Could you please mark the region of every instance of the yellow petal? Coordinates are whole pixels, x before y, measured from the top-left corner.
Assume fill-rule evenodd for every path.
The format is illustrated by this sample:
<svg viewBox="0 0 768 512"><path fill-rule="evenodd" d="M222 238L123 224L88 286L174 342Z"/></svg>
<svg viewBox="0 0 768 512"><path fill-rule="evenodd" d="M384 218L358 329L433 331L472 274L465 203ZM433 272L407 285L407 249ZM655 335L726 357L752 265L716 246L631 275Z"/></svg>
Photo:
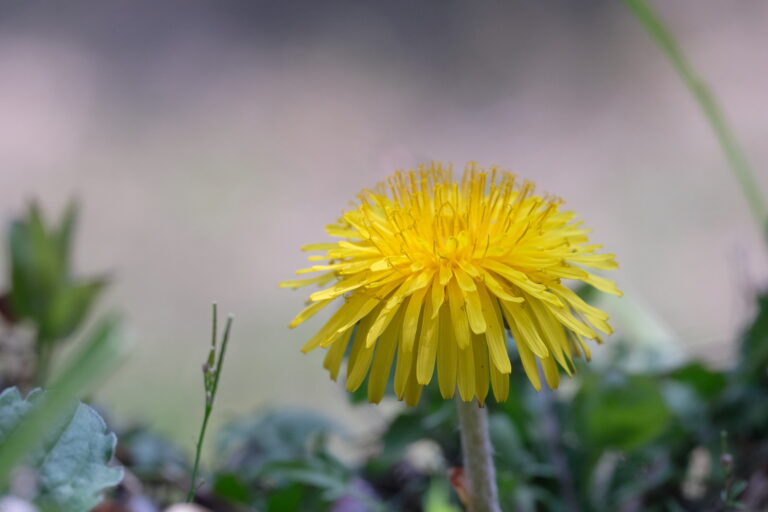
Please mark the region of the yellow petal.
<svg viewBox="0 0 768 512"><path fill-rule="evenodd" d="M336 381L344 355L352 334L352 330L351 329L349 335L345 336L338 340L330 346L324 359L324 366L329 372L332 380Z"/></svg>
<svg viewBox="0 0 768 512"><path fill-rule="evenodd" d="M445 290L444 286L440 284L438 276L435 276L434 282L432 283L431 290L432 313L433 317L437 315L444 301L445 295Z"/></svg>
<svg viewBox="0 0 768 512"><path fill-rule="evenodd" d="M368 282L372 281L373 274L369 273L363 273L344 278L332 287L313 293L310 297L311 300L316 301L333 298L337 297L362 286Z"/></svg>
<svg viewBox="0 0 768 512"><path fill-rule="evenodd" d="M339 337L340 332L345 330L340 328L344 322L358 317L360 313L366 314L363 309L366 304L365 298L361 296L353 296L339 308L323 326L302 348L302 352L306 353L320 346L327 346ZM355 324L353 321L350 326Z"/></svg>
<svg viewBox="0 0 768 512"><path fill-rule="evenodd" d="M416 370L417 382L421 385L427 385L431 380L434 370L438 343L437 334L439 323L437 317L427 313L432 310L431 297L427 294L425 308L425 313L422 317L421 332Z"/></svg>
<svg viewBox="0 0 768 512"><path fill-rule="evenodd" d="M527 310L520 305L502 301L501 304L503 312L515 340L518 345L524 342L538 357L545 357L549 356L549 350L541 338L537 327Z"/></svg>
<svg viewBox="0 0 768 512"><path fill-rule="evenodd" d="M453 273L451 269L448 265L444 264L440 266L439 277L439 282L442 286L446 286L453 276Z"/></svg>
<svg viewBox="0 0 768 512"><path fill-rule="evenodd" d="M572 363L570 349L562 324L553 317L548 307L544 305L539 301L533 300L529 300L525 303L530 306L530 309L537 323L543 338L551 353L559 364L570 376L572 373L571 369Z"/></svg>
<svg viewBox="0 0 768 512"><path fill-rule="evenodd" d="M502 373L492 364L490 364L490 373L491 387L497 402L504 402L508 398L509 390L509 375Z"/></svg>
<svg viewBox="0 0 768 512"><path fill-rule="evenodd" d="M557 389L559 385L559 381L560 379L558 370L557 365L551 357L541 359L542 368L544 372L546 380L548 384L551 389Z"/></svg>
<svg viewBox="0 0 768 512"><path fill-rule="evenodd" d="M518 343L517 347L525 373L529 380L537 391L541 391L541 384L535 356L525 343Z"/></svg>
<svg viewBox="0 0 768 512"><path fill-rule="evenodd" d="M592 274L588 274L586 278L583 279L583 281L606 293L612 294L621 297L624 293L619 290L615 283L605 278Z"/></svg>
<svg viewBox="0 0 768 512"><path fill-rule="evenodd" d="M486 344L482 339L482 335L473 334L472 349L473 347L473 356L475 367L475 393L480 405L484 405L489 389L490 380L489 357Z"/></svg>
<svg viewBox="0 0 768 512"><path fill-rule="evenodd" d="M334 278L335 275L332 271L327 273L316 277L298 280L294 280L284 281L278 285L282 288L297 288L306 286L314 284L324 284L330 281Z"/></svg>
<svg viewBox="0 0 768 512"><path fill-rule="evenodd" d="M592 316L598 317L604 320L608 320L608 314L599 309L588 304L572 290L561 284L553 284L551 287L552 291L569 303L577 311L590 314Z"/></svg>
<svg viewBox="0 0 768 512"><path fill-rule="evenodd" d="M345 330L354 325L366 316L370 314L373 309L381 305L383 301L387 299L397 285L396 283L392 283L379 289L374 293L370 294L366 293L356 293L351 296L347 304L357 301L362 302L356 311L352 311L341 320L341 324L338 328L339 331Z"/></svg>
<svg viewBox="0 0 768 512"><path fill-rule="evenodd" d="M476 285L474 279L461 269L456 267L453 272L457 282L462 291L473 291L476 289Z"/></svg>
<svg viewBox="0 0 768 512"><path fill-rule="evenodd" d="M384 396L389 377L394 356L399 339L400 331L397 319L387 327L376 346L374 357L368 381L368 398L371 403L379 403ZM402 309L399 315L402 316Z"/></svg>
<svg viewBox="0 0 768 512"><path fill-rule="evenodd" d="M409 379L406 385L405 394L405 401L407 406L414 407L418 404L423 387L419 385L413 373L409 377Z"/></svg>
<svg viewBox="0 0 768 512"><path fill-rule="evenodd" d="M475 386L476 382L475 373L474 350L471 345L459 350L458 357L457 378L460 397L464 401L471 401L475 395Z"/></svg>
<svg viewBox="0 0 768 512"><path fill-rule="evenodd" d="M355 334L347 365L348 371L346 386L347 391L354 391L358 389L364 380L370 366L375 346L367 346L365 342L367 333L374 321L370 318L374 315L370 315L361 321Z"/></svg>
<svg viewBox="0 0 768 512"><path fill-rule="evenodd" d="M319 243L315 244L309 244L302 247L301 248L302 251L322 251L331 250L337 248L339 244L331 243Z"/></svg>
<svg viewBox="0 0 768 512"><path fill-rule="evenodd" d="M439 327L437 359L438 377L439 387L442 397L447 399L452 398L455 392L457 376L457 364L458 346L455 339L453 326L450 323L450 314L444 310L439 317Z"/></svg>
<svg viewBox="0 0 768 512"><path fill-rule="evenodd" d="M492 259L487 259L483 261L483 266L497 273L510 281L524 291L535 297L552 304L556 306L562 306L561 301L554 295L548 291L544 285L534 282L524 273Z"/></svg>
<svg viewBox="0 0 768 512"><path fill-rule="evenodd" d="M549 312L561 323L567 328L576 333L589 339L594 339L598 336L594 331L585 324L572 316L570 309L549 308Z"/></svg>
<svg viewBox="0 0 768 512"><path fill-rule="evenodd" d="M465 309L463 296L455 280L451 280L446 287L448 294L448 301L451 317L451 322L453 326L456 339L459 348L466 348L470 342L470 329Z"/></svg>
<svg viewBox="0 0 768 512"><path fill-rule="evenodd" d="M417 329L423 306L424 300L427 290L426 288L421 288L411 295L405 310L405 315L403 320L402 335L402 341L403 349L410 352L413 348L416 337Z"/></svg>
<svg viewBox="0 0 768 512"><path fill-rule="evenodd" d="M327 225L326 228L326 233L331 236L335 237L344 238L360 238L361 235L362 234L355 229L345 228L339 226L333 225Z"/></svg>
<svg viewBox="0 0 768 512"><path fill-rule="evenodd" d="M293 319L289 325L290 328L294 328L306 320L310 318L326 306L333 300L329 299L327 300L313 303L308 306L303 310Z"/></svg>
<svg viewBox="0 0 768 512"><path fill-rule="evenodd" d="M576 255L565 258L569 261L583 265L592 268L603 270L614 270L618 268L618 265L613 254L585 254L583 255Z"/></svg>
<svg viewBox="0 0 768 512"><path fill-rule="evenodd" d="M370 346L374 344L376 340L384 331L388 326L392 320L398 313L401 308L400 306L404 299L402 295L393 294L393 296L388 300L375 320L368 333L366 340L366 345Z"/></svg>
<svg viewBox="0 0 768 512"><path fill-rule="evenodd" d="M481 278L486 286L487 286L492 293L501 299L511 302L523 302L523 298L512 294L498 279L496 279L492 273L482 268L481 274Z"/></svg>
<svg viewBox="0 0 768 512"><path fill-rule="evenodd" d="M478 291L476 289L472 291L462 290L465 302L467 318L471 329L475 334L480 334L485 332L487 328L487 322L483 310L482 305Z"/></svg>
<svg viewBox="0 0 768 512"><path fill-rule="evenodd" d="M506 346L506 338L497 299L491 299L484 286L479 286L477 292L481 301L484 314L487 324L485 335L491 360L495 367L502 373L507 374L511 372L511 365Z"/></svg>
<svg viewBox="0 0 768 512"><path fill-rule="evenodd" d="M416 358L417 350L411 349L405 350L404 344L405 346L404 338L401 336L397 351L397 356L394 383L395 392L398 398L402 399L404 395L409 377L415 371L412 371L413 363Z"/></svg>

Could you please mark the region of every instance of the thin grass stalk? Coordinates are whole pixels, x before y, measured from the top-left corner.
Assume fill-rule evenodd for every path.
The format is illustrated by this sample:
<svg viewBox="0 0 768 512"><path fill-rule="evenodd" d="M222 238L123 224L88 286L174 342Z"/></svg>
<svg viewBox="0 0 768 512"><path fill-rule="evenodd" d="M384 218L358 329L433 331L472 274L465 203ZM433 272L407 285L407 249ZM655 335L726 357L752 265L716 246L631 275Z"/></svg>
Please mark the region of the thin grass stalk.
<svg viewBox="0 0 768 512"><path fill-rule="evenodd" d="M696 72L675 38L660 17L646 0L622 0L624 4L640 23L662 51L702 110L715 133L722 150L749 206L752 215L767 243L768 241L768 206L761 192L753 170L749 162L713 93Z"/></svg>

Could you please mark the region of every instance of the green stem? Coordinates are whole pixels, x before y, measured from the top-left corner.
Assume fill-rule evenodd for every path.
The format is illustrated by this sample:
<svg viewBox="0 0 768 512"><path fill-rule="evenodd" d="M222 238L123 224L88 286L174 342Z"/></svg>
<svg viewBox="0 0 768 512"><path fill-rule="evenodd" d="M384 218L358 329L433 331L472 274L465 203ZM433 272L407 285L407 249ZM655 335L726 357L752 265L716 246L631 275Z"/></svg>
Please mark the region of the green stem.
<svg viewBox="0 0 768 512"><path fill-rule="evenodd" d="M212 405L206 405L203 420L196 447L196 454L191 479L191 485L186 500L189 504L193 501L198 487L197 484L197 478L199 470L199 466L203 443L208 423L212 410Z"/></svg>
<svg viewBox="0 0 768 512"><path fill-rule="evenodd" d="M457 407L459 415L465 478L468 484L470 512L500 512L495 470L492 454L492 447L489 434L487 408L479 406L478 401L466 402L457 397Z"/></svg>
<svg viewBox="0 0 768 512"><path fill-rule="evenodd" d="M211 407L212 405L217 391L222 368L225 355L228 344L230 331L234 317L231 313L227 319L221 349L218 360L216 364L216 370L211 393Z"/></svg>
<svg viewBox="0 0 768 512"><path fill-rule="evenodd" d="M215 355L217 331L217 305L213 303L213 325L211 351L207 362L204 367L205 377L205 387L206 393L204 415L197 443L194 463L191 478L190 488L186 500L188 503L193 501L198 488L197 480L203 444L208 424L213 408L229 339L233 316L230 314L227 319L220 351L218 356L218 360L215 360ZM207 378L212 371L212 379ZM215 362L214 367L209 366Z"/></svg>
<svg viewBox="0 0 768 512"><path fill-rule="evenodd" d="M763 235L768 241L768 207L759 187L755 174L729 125L723 112L713 94L706 84L697 74L674 37L649 3L644 0L621 0L633 14L660 48L700 106L715 133L719 143L749 205L751 212Z"/></svg>

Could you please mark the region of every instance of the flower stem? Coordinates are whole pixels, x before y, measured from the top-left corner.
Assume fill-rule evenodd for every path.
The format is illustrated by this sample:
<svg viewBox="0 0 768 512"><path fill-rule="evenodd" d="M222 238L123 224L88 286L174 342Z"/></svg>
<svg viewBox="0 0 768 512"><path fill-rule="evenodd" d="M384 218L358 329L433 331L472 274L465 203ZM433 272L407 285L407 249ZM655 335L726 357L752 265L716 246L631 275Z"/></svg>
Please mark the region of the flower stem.
<svg viewBox="0 0 768 512"><path fill-rule="evenodd" d="M212 341L207 362L203 365L205 392L205 406L203 419L196 447L196 453L191 478L191 483L186 502L192 503L198 488L197 479L203 443L210 417L212 412L227 346L233 317L230 313L227 319L220 351L216 360L217 322L217 305L213 303L213 318Z"/></svg>
<svg viewBox="0 0 768 512"><path fill-rule="evenodd" d="M648 2L644 0L623 0L624 4L633 14L660 48L699 105L715 133L719 143L748 203L752 214L761 231L762 235L768 239L768 206L762 194L754 172L728 123L724 114L711 90L699 76L686 57L677 41Z"/></svg>
<svg viewBox="0 0 768 512"><path fill-rule="evenodd" d="M206 405L203 420L196 447L196 454L191 479L191 483L186 500L189 504L193 501L198 487L197 478L203 442L205 435L208 423L212 410L212 406Z"/></svg>
<svg viewBox="0 0 768 512"><path fill-rule="evenodd" d="M465 477L468 484L469 496L469 512L500 512L495 470L492 454L492 447L489 434L487 408L479 406L478 401L465 402L458 397L457 402L464 462Z"/></svg>

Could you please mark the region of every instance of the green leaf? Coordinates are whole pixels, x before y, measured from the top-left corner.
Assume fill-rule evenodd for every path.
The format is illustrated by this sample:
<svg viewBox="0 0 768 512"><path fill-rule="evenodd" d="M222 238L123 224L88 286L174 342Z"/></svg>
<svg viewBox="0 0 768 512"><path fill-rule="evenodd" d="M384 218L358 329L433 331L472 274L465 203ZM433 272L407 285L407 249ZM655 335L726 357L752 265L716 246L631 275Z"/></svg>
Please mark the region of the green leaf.
<svg viewBox="0 0 768 512"><path fill-rule="evenodd" d="M45 228L43 216L36 204L32 204L26 217L15 221L11 224L8 241L11 258L11 275L12 279L11 302L17 314L21 317L35 319L41 318L46 308L47 299L63 279L64 263L59 250L59 245L50 233Z"/></svg>
<svg viewBox="0 0 768 512"><path fill-rule="evenodd" d="M295 483L286 487L277 489L271 492L268 498L266 508L267 512L300 512L306 488L300 483Z"/></svg>
<svg viewBox="0 0 768 512"><path fill-rule="evenodd" d="M428 436L428 433L423 430L423 419L422 415L415 412L406 411L395 418L389 425L386 431L382 436L382 440L386 449L385 455L391 460L399 459L404 451L412 444Z"/></svg>
<svg viewBox="0 0 768 512"><path fill-rule="evenodd" d="M757 302L758 312L753 322L745 332L742 339L740 369L745 376L758 382L765 382L767 374L768 362L768 295L763 295L758 298Z"/></svg>
<svg viewBox="0 0 768 512"><path fill-rule="evenodd" d="M604 376L591 375L585 381L574 402L574 406L583 443L597 447L633 450L654 439L664 430L671 416L658 383L654 378L642 375L620 376Z"/></svg>
<svg viewBox="0 0 768 512"><path fill-rule="evenodd" d="M494 455L498 465L505 468L515 469L518 473L526 475L532 475L541 469L524 445L517 431L512 423L512 419L505 414L497 413L492 413L489 418L489 431L495 454Z"/></svg>
<svg viewBox="0 0 768 512"><path fill-rule="evenodd" d="M448 485L442 480L434 479L430 485L424 499L424 512L460 512L460 509L452 504L450 498L451 494Z"/></svg>
<svg viewBox="0 0 768 512"><path fill-rule="evenodd" d="M239 476L233 473L225 473L216 475L213 486L213 490L217 497L230 502L244 504L251 504L252 498L250 488L242 480Z"/></svg>
<svg viewBox="0 0 768 512"><path fill-rule="evenodd" d="M111 370L126 354L125 346L118 334L117 323L114 319L109 319L99 324L80 351L74 355L54 382L52 388L41 397L39 406L32 408L17 401L12 391L6 391L6 400L15 405L9 411L17 410L25 413L23 426L15 429L16 421L7 419L5 414L0 414L11 428L3 432L5 442L0 443L0 488L6 485L11 471L42 443L54 425L74 411L73 405Z"/></svg>
<svg viewBox="0 0 768 512"><path fill-rule="evenodd" d="M709 369L699 362L693 362L675 369L670 375L671 378L694 389L702 398L712 399L725 389L726 382L726 376L721 372Z"/></svg>
<svg viewBox="0 0 768 512"><path fill-rule="evenodd" d="M20 392L16 387L5 389L0 395L0 439L5 439L8 435L16 426L20 418L26 414L32 406L31 403L23 399Z"/></svg>
<svg viewBox="0 0 768 512"><path fill-rule="evenodd" d="M322 415L313 412L295 409L270 410L241 419L225 427L218 436L218 450L225 460L225 469L237 473L247 481L253 480L264 465L279 461L307 460L324 449L326 437L332 434L346 434L341 426Z"/></svg>
<svg viewBox="0 0 768 512"><path fill-rule="evenodd" d="M346 496L356 496L357 494L352 483L352 471L330 455L326 454L299 461L283 461L271 463L263 467L260 475L261 481L269 487L278 488L286 488L298 483L313 489L312 496L324 503L330 503ZM303 508L300 510L317 510L317 506ZM361 495L357 497L367 500L366 496Z"/></svg>
<svg viewBox="0 0 768 512"><path fill-rule="evenodd" d="M298 482L327 491L332 499L342 496L347 488L349 475L345 468L322 459L315 458L307 461L274 462L265 466L262 471L264 477L277 480L282 487L288 483Z"/></svg>
<svg viewBox="0 0 768 512"><path fill-rule="evenodd" d="M593 301L598 297L600 293L598 289L586 283L580 283L575 289L576 294L585 301L589 303Z"/></svg>
<svg viewBox="0 0 768 512"><path fill-rule="evenodd" d="M168 475L184 475L189 474L191 467L184 453L168 440L146 427L138 426L121 432L120 443L120 453L130 461L131 472L144 481L160 481Z"/></svg>
<svg viewBox="0 0 768 512"><path fill-rule="evenodd" d="M92 305L103 289L106 283L103 279L87 282L79 282L65 287L61 287L58 293L52 296L48 309L40 329L42 338L54 340L69 337L82 324Z"/></svg>
<svg viewBox="0 0 768 512"><path fill-rule="evenodd" d="M76 226L77 208L72 202L68 207L58 229L47 227L43 215L36 204L31 205L26 216L13 222L8 233L8 246L10 255L11 283L8 299L13 318L28 320L37 328L38 340L48 342L68 337L83 323L94 301L105 284L103 280L81 280L74 278L70 267L71 261L72 240Z"/></svg>
<svg viewBox="0 0 768 512"><path fill-rule="evenodd" d="M743 492L747 487L748 483L743 480L738 480L733 486L730 493L731 498L738 498Z"/></svg>
<svg viewBox="0 0 768 512"><path fill-rule="evenodd" d="M116 435L107 432L106 424L94 409L79 402L70 412L51 425L42 442L29 456L27 463L37 470L37 495L35 502L42 510L56 512L80 512L91 509L101 501L104 490L119 483L123 476L122 468L108 466L116 445ZM11 388L0 394L0 416L3 420L0 432L0 444L4 444L16 428L24 428L24 420L34 409L45 405L45 392L32 392L24 401L16 388Z"/></svg>
<svg viewBox="0 0 768 512"><path fill-rule="evenodd" d="M60 224L58 232L56 234L56 238L59 251L60 257L66 269L70 263L69 257L71 253L73 239L79 215L79 204L75 201L70 201L67 206Z"/></svg>

